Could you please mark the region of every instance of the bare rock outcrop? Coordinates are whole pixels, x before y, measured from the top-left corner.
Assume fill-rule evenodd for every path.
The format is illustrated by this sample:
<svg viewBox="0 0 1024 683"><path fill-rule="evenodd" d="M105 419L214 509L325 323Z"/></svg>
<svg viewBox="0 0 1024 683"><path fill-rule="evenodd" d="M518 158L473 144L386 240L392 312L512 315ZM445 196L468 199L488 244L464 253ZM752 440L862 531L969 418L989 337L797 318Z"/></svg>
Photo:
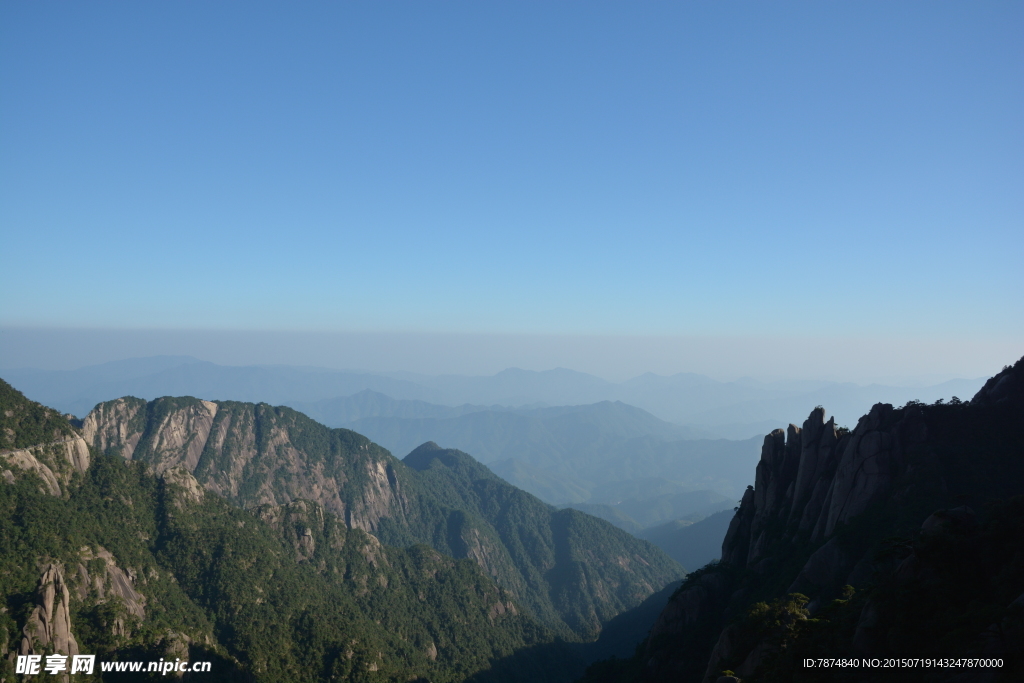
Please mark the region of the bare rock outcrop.
<svg viewBox="0 0 1024 683"><path fill-rule="evenodd" d="M1021 493L1020 426L1024 413L1024 363L1024 358L988 381L967 404L957 399L928 406L912 401L902 408L877 403L851 431L837 428L821 406L812 411L801 427L793 425L765 436L753 486L746 491L723 542L721 565L686 581L659 618L646 645L644 681L713 680L727 661L741 678L755 675L766 656L756 648L770 644L737 643L735 627L755 602L785 592L806 601L807 615L831 614L861 587L874 587L857 605L848 645L854 653L887 653L904 641L893 640L892 596L923 595L940 588L952 596L965 582L951 579L951 548L959 548L971 558L988 543L1006 543L990 516L985 519L962 501L1018 500ZM1002 633L1021 633L1020 599L1005 610L1007 616L978 637L973 652L1024 653ZM997 545L989 556L1017 563ZM700 642L702 632L714 632L713 641Z"/></svg>
<svg viewBox="0 0 1024 683"><path fill-rule="evenodd" d="M130 569L122 569L111 552L102 547L92 548L82 547L80 554L81 561L76 567L77 598L84 601L91 596L97 604L116 599L124 606L126 613L142 621L145 617L146 598L136 590L135 572ZM124 620L118 620L114 627L116 635L123 635L125 631Z"/></svg>
<svg viewBox="0 0 1024 683"><path fill-rule="evenodd" d="M335 549L340 549L344 547L347 535L344 529L330 523L322 506L313 502L300 499L287 504L277 506L263 505L253 508L252 513L270 526L292 545L299 561L313 559L317 548L317 537L323 538L329 546Z"/></svg>
<svg viewBox="0 0 1024 683"><path fill-rule="evenodd" d="M851 433L839 434L832 419L824 422L824 408L816 408L800 428L790 425L787 431L777 430L766 436L753 490L745 494L723 544L723 562L762 573L772 570L778 560L778 543L822 543L833 536L838 525L847 523L893 494L895 482L907 471L906 451L928 439L927 427L918 410L906 409L897 417L892 406L877 403ZM812 584L833 586L844 580L858 558L845 557L838 543L826 543L808 562L801 576Z"/></svg>
<svg viewBox="0 0 1024 683"><path fill-rule="evenodd" d="M158 399L148 403L130 397L98 405L84 421L83 433L87 441L100 451L147 463L158 475L182 467L204 488L244 507L259 505L280 506L296 500L315 501L327 511L345 520L348 526L375 533L384 517L403 517L407 504L398 475L384 452L361 437L339 438L333 431L331 443L309 442L310 421L289 409L234 402L217 403L188 397ZM323 446L329 451L329 457L324 457Z"/></svg>
<svg viewBox="0 0 1024 683"><path fill-rule="evenodd" d="M218 410L218 405L213 402L201 400L193 400L161 416L160 422L147 432L150 440L145 446L157 475L171 468L182 466L190 472L194 471L205 446Z"/></svg>
<svg viewBox="0 0 1024 683"><path fill-rule="evenodd" d="M13 469L32 472L42 480L45 492L55 496L62 496L74 473L84 474L90 463L90 456L87 442L78 435L69 438L16 450L0 451L0 462L5 463L11 475L3 475L8 482L15 480Z"/></svg>
<svg viewBox="0 0 1024 683"><path fill-rule="evenodd" d="M62 569L59 565L52 563L46 566L36 588L35 600L36 606L31 613L24 627L19 653L23 655L55 652L71 656L79 654L79 646L72 631L70 599L70 594Z"/></svg>
<svg viewBox="0 0 1024 683"><path fill-rule="evenodd" d="M205 492L203 488L189 470L182 466L177 466L166 470L161 478L165 485L172 489L172 497L175 505L179 510L190 504L200 503L203 499Z"/></svg>
<svg viewBox="0 0 1024 683"><path fill-rule="evenodd" d="M102 452L121 456L127 460L131 460L145 429L145 415L146 401L132 397L125 397L97 405L87 416L83 422L82 431L83 437L88 443Z"/></svg>

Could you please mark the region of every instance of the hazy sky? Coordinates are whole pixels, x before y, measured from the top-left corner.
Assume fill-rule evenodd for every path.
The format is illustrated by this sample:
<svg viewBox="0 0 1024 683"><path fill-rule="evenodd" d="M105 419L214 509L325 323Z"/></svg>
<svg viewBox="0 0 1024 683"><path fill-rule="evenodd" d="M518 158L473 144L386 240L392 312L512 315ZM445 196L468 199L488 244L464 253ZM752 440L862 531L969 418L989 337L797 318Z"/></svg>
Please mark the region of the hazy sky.
<svg viewBox="0 0 1024 683"><path fill-rule="evenodd" d="M806 348L850 349L848 377L866 377L887 362L885 341L924 351L907 361L907 374L974 374L965 368L1013 361L1024 346L1024 3L757 3L753 2L117 3L8 2L0 5L0 317L10 368L19 330L46 328L332 331L461 339L466 349L493 340L490 366L518 365L515 339L640 339L601 356L636 354L618 365L657 370L754 365L765 339ZM382 353L377 346L378 369L426 370L430 358ZM572 342L535 364L573 366ZM66 366L79 350L56 345L47 363ZM701 339L687 354L654 339Z"/></svg>

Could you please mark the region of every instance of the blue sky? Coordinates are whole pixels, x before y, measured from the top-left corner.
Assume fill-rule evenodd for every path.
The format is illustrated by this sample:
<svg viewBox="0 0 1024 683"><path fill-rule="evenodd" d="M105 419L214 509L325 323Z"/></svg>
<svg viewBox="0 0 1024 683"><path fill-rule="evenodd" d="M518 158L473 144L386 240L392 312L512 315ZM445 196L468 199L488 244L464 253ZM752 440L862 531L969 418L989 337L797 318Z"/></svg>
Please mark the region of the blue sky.
<svg viewBox="0 0 1024 683"><path fill-rule="evenodd" d="M886 339L964 342L966 348L1024 346L1024 5L1017 3L89 3L11 2L0 5L0 221L2 248L0 323L3 327L312 330L370 332Z"/></svg>

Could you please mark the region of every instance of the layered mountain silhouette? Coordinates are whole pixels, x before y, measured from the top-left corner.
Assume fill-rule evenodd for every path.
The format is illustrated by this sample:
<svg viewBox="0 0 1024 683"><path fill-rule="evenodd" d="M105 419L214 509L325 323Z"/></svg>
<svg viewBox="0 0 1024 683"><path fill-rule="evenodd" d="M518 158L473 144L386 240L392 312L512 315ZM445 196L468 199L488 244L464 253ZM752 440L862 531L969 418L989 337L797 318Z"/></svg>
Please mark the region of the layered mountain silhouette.
<svg viewBox="0 0 1024 683"><path fill-rule="evenodd" d="M762 382L746 379L723 383L691 372L665 377L648 373L619 384L563 368L539 372L511 368L490 376L429 376L406 373L387 374L285 366L222 366L188 357L162 357L123 360L71 371L5 370L3 375L30 398L63 411L82 417L98 403L127 395L149 398L189 395L212 400L224 399L292 405L331 426L349 426L335 421L330 405L312 406L308 404L348 397L368 389L393 399L424 402L447 407L496 405L505 407L583 405L616 400L645 410L662 420L691 427L694 436L744 439L759 435L815 405L828 405L840 425L852 422L878 400L898 404L914 399L929 401L973 394L981 385L982 379L954 380L935 386L914 388L816 381ZM372 412L348 416L351 420L384 415ZM428 412L404 417L442 417Z"/></svg>
<svg viewBox="0 0 1024 683"><path fill-rule="evenodd" d="M589 405L521 409L495 408L472 410L462 406L463 414L446 417L401 417L394 415L358 419L343 425L367 436L396 453L404 453L429 440L472 453L502 477L554 505L585 503L616 504L632 498L648 498L658 495L712 489L731 499L738 499L748 482L752 464L756 462L759 440L738 441L684 438L693 435L683 428L660 420L644 410L619 402L607 401ZM656 493L644 491L643 481L653 480L672 482L672 489ZM357 396L365 400L379 397L365 392Z"/></svg>

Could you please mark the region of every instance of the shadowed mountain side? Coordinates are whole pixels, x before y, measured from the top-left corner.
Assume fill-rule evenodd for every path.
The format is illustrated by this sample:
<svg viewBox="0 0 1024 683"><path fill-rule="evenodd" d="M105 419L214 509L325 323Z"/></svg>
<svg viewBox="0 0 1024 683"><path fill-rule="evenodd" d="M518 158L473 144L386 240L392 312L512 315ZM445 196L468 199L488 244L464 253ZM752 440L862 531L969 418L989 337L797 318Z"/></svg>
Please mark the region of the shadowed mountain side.
<svg viewBox="0 0 1024 683"><path fill-rule="evenodd" d="M818 407L801 426L775 431L765 437L754 486L747 490L723 540L721 562L691 573L660 615L643 649L630 662L607 661L588 668L587 683L714 683L725 669L744 680L771 681L1015 681L1024 676L1024 362L1023 358L988 381L969 402L910 403L900 408L878 403L850 431L838 427ZM805 659L824 656L860 661L864 658L993 658L1004 666L990 669L876 670L806 667Z"/></svg>
<svg viewBox="0 0 1024 683"><path fill-rule="evenodd" d="M554 672L559 677L569 676L566 680L578 679L588 664L607 657L629 658L643 642L669 598L681 586L681 581L675 581L651 596L638 606L622 613L606 623L598 640L588 643L576 643L554 642L528 647L494 663L490 670L480 672L469 679L474 683L517 683L521 681L543 680L545 676L550 678Z"/></svg>
<svg viewBox="0 0 1024 683"><path fill-rule="evenodd" d="M588 663L601 659L610 657L627 658L634 654L638 645L641 645L671 596L681 586L682 580L670 584L648 598L638 606L617 616L606 624L598 640L590 643L574 644L574 648L581 652L584 660Z"/></svg>
<svg viewBox="0 0 1024 683"><path fill-rule="evenodd" d="M725 537L734 514L732 509L717 512L696 522L688 523L682 520L676 520L641 531L637 535L657 545L690 572L697 570L712 561L720 559L722 543Z"/></svg>

